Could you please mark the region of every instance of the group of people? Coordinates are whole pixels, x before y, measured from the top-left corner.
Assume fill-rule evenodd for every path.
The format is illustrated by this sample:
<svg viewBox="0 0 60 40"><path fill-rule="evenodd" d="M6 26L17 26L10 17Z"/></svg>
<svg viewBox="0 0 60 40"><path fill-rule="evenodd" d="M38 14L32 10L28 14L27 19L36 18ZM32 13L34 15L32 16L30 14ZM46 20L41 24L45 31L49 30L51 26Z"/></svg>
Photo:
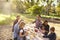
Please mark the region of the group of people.
<svg viewBox="0 0 60 40"><path fill-rule="evenodd" d="M43 38L49 38L49 40L56 40L56 37L55 28L53 27L50 28L50 27L47 20L45 20L42 24L41 17L40 15L37 15L36 20L31 23L35 23L35 29L36 27L39 31L40 30L41 33L44 34ZM26 35L27 37L28 33L26 30L24 30L25 23L24 20L21 19L19 15L16 17L16 21L15 19L12 30L14 34L14 40L27 40Z"/></svg>

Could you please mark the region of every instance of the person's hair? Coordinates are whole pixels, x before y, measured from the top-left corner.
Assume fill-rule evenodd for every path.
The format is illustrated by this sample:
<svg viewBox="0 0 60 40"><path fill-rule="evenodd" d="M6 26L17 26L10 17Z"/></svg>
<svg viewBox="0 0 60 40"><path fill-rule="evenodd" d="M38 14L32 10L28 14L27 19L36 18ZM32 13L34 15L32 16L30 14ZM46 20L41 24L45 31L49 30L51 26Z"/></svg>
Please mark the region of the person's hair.
<svg viewBox="0 0 60 40"><path fill-rule="evenodd" d="M20 27L26 24L22 21L21 23L20 21Z"/></svg>
<svg viewBox="0 0 60 40"><path fill-rule="evenodd" d="M42 17L40 15L37 16Z"/></svg>
<svg viewBox="0 0 60 40"><path fill-rule="evenodd" d="M20 15L15 16L18 17L20 17Z"/></svg>
<svg viewBox="0 0 60 40"><path fill-rule="evenodd" d="M54 29L56 28L52 27L49 29L54 32L56 30Z"/></svg>
<svg viewBox="0 0 60 40"><path fill-rule="evenodd" d="M44 23L49 21L45 20Z"/></svg>

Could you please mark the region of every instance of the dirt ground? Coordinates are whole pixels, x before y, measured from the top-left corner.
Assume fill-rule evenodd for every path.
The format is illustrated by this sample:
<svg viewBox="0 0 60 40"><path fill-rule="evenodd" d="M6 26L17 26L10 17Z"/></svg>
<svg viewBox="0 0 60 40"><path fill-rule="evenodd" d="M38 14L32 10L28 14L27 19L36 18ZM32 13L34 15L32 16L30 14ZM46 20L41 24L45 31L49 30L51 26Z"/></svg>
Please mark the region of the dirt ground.
<svg viewBox="0 0 60 40"><path fill-rule="evenodd" d="M9 40L13 39L12 27L13 26L6 25L2 25L4 26L0 26L0 40ZM50 27L53 27L54 26L56 30L57 38L57 40L60 40L60 24L54 23L49 22Z"/></svg>

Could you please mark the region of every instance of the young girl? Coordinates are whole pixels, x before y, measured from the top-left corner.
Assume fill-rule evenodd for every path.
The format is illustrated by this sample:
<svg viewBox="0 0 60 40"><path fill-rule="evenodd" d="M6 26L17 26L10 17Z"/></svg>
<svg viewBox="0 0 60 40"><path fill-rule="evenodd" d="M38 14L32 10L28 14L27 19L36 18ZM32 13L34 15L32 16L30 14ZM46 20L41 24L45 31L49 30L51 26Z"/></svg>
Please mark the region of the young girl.
<svg viewBox="0 0 60 40"><path fill-rule="evenodd" d="M25 23L23 22L21 22L19 27L20 29L18 34L19 34L18 40L26 40L27 33L24 29Z"/></svg>

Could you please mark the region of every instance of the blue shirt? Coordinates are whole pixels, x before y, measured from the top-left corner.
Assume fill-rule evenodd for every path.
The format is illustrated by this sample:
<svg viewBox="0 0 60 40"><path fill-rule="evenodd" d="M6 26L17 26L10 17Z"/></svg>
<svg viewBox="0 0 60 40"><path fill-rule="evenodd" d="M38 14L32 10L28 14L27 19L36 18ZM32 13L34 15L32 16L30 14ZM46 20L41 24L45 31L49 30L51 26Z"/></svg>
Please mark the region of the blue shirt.
<svg viewBox="0 0 60 40"><path fill-rule="evenodd" d="M17 22L14 27L14 38L18 37L19 26Z"/></svg>

